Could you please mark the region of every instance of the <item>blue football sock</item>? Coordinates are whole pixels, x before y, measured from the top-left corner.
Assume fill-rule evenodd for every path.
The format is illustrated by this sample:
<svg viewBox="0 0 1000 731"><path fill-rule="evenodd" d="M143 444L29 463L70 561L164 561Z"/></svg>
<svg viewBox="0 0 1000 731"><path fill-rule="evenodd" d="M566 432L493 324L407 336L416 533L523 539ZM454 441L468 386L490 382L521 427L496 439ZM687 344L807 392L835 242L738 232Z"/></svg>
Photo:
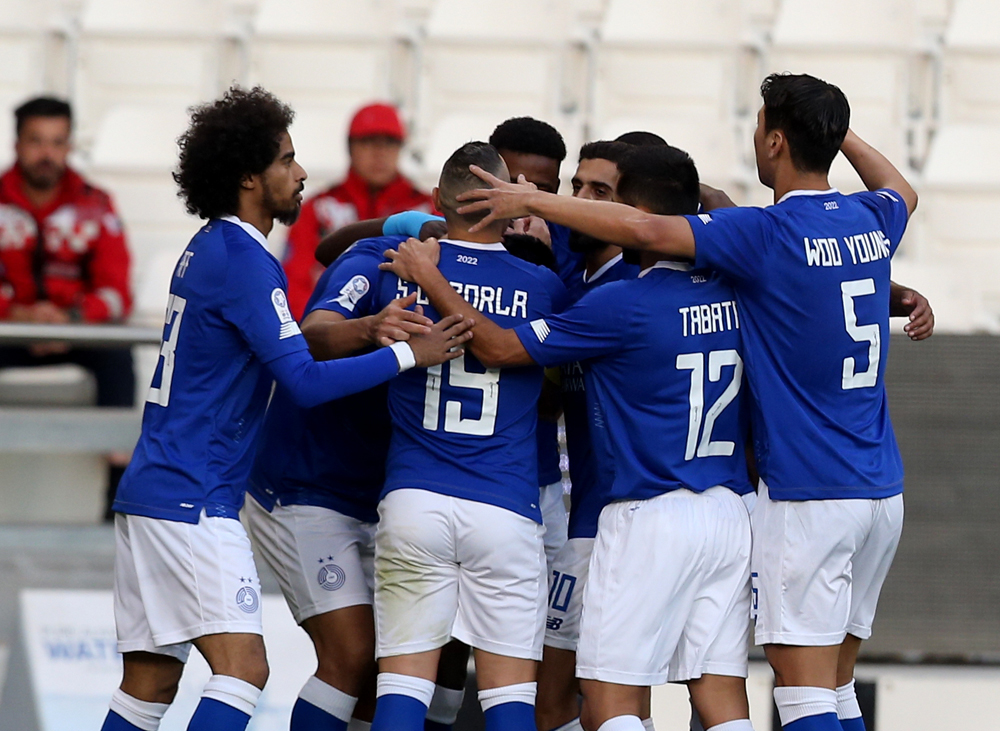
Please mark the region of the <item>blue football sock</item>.
<svg viewBox="0 0 1000 731"><path fill-rule="evenodd" d="M371 731L423 731L427 707L424 703L410 696L400 694L390 693L378 697Z"/></svg>
<svg viewBox="0 0 1000 731"><path fill-rule="evenodd" d="M142 731L139 727L130 723L113 710L109 710L100 731Z"/></svg>
<svg viewBox="0 0 1000 731"><path fill-rule="evenodd" d="M293 706L290 724L290 731L346 731L348 722L340 719L331 714L304 700L300 697Z"/></svg>
<svg viewBox="0 0 1000 731"><path fill-rule="evenodd" d="M786 725L782 726L783 731L842 731L841 724L835 712L830 712L817 715L803 717Z"/></svg>
<svg viewBox="0 0 1000 731"><path fill-rule="evenodd" d="M510 702L499 704L485 710L484 714L486 731L535 731L535 707L531 704L520 702Z"/></svg>
<svg viewBox="0 0 1000 731"><path fill-rule="evenodd" d="M227 704L212 698L202 697L188 725L188 731L245 731L251 716Z"/></svg>

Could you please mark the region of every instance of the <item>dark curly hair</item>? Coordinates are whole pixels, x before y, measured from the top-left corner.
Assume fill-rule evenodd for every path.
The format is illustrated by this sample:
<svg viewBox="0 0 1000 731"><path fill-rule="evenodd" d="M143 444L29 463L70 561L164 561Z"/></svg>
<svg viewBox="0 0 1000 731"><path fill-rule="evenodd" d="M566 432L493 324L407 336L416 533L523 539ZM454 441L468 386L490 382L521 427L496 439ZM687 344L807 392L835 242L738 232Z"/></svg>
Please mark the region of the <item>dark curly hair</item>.
<svg viewBox="0 0 1000 731"><path fill-rule="evenodd" d="M557 130L548 123L529 117L519 117L506 120L495 128L489 139L489 143L497 149L526 154L535 154L561 162L565 159L567 152L563 138Z"/></svg>
<svg viewBox="0 0 1000 731"><path fill-rule="evenodd" d="M290 128L295 112L259 85L250 91L233 85L221 99L193 108L189 129L177 140L180 151L178 167L172 176L179 187L178 196L184 200L187 211L203 219L235 214L238 208L240 183L248 175L260 174L272 164L278 153L280 136Z"/></svg>

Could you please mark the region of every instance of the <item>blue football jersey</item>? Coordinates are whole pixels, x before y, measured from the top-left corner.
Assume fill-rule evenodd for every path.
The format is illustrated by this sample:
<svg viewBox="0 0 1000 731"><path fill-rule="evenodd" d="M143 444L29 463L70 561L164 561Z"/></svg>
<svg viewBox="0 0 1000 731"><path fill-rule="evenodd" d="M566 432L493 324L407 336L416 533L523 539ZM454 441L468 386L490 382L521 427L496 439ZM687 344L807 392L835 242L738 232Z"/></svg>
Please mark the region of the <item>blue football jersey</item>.
<svg viewBox="0 0 1000 731"><path fill-rule="evenodd" d="M572 250L569 245L570 231L568 227L557 224L547 223L550 234L552 249L556 264L556 272L563 283L570 292L576 286L585 266L583 254Z"/></svg>
<svg viewBox="0 0 1000 731"><path fill-rule="evenodd" d="M723 209L689 218L696 242L697 264L724 274L736 292L746 349L746 366L754 398L754 434L758 468L772 498L793 500L889 497L903 490L903 467L889 417L884 378L889 339L890 260L906 228L907 212L903 199L890 189L846 195L834 191L794 191L771 207ZM702 329L715 321L715 313L690 311L690 327Z"/></svg>
<svg viewBox="0 0 1000 731"><path fill-rule="evenodd" d="M195 235L178 262L171 281L162 346L143 414L142 432L130 464L118 487L115 511L196 524L203 508L208 516L237 517L243 501L252 452L273 381L264 365L288 354L309 349L287 307L285 275L276 259L265 248L265 238L255 228L234 218L211 220Z"/></svg>
<svg viewBox="0 0 1000 731"><path fill-rule="evenodd" d="M701 492L719 484L742 494L750 491L743 445L746 423L741 395L743 380L741 325L732 290L712 273L669 262L660 262L635 280L614 282L596 288L562 315L538 319L515 330L523 345L536 362L546 366L580 360L589 369L588 394L599 403L615 462L613 482L608 489L606 501L647 499L680 488ZM701 329L691 329L687 316L692 308L723 311L723 319Z"/></svg>
<svg viewBox="0 0 1000 731"><path fill-rule="evenodd" d="M543 374L539 366L487 370L468 350L461 358L427 369L416 368L401 375L390 385L389 400L393 429L384 493L400 488L418 488L465 499L497 505L540 522L536 440L537 406ZM565 290L557 276L547 269L518 260L498 244L482 244L441 240L440 270L454 288L485 316L507 329L546 316L564 307ZM387 275L375 289L373 307L379 308L414 291L414 285ZM419 292L425 314L435 320L440 316Z"/></svg>
<svg viewBox="0 0 1000 731"><path fill-rule="evenodd" d="M388 384L309 409L299 408L282 386L277 386L271 400L260 437L248 490L269 511L277 503L284 505L304 504L327 508L366 522L376 522L378 500L383 486L390 434L390 423L387 402ZM383 251L399 244L403 236L361 241L335 261L322 275L305 309L307 314L316 309L334 310L349 319L354 317L356 304L371 291L371 283L381 275L376 266L384 260Z"/></svg>
<svg viewBox="0 0 1000 731"><path fill-rule="evenodd" d="M589 364L576 361L561 366L562 400L566 432L566 441L572 487L568 534L569 538L592 538L596 535L599 516L608 499L607 491L613 482L614 472L613 452L606 441L596 442L591 439L591 432L597 430L606 431L601 406L591 395L587 387ZM639 273L639 266L624 262L620 253L587 279L585 271L580 274L580 291L584 294L599 286L622 280L635 279Z"/></svg>

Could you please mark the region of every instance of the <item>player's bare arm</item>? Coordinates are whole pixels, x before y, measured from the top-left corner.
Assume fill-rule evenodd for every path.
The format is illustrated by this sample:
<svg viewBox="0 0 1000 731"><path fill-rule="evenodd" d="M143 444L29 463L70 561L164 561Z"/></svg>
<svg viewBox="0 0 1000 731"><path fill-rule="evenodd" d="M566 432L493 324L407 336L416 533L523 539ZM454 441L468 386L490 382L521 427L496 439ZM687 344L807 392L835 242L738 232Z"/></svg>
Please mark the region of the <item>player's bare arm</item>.
<svg viewBox="0 0 1000 731"><path fill-rule="evenodd" d="M887 188L897 192L903 199L907 206L908 214L912 215L918 203L917 193L889 160L855 134L852 129L848 131L841 148L842 152L854 168L868 189L873 190Z"/></svg>
<svg viewBox="0 0 1000 731"><path fill-rule="evenodd" d="M469 348L485 367L492 368L534 364L514 331L499 327L487 317L482 315L455 291L438 269L439 247L435 238L422 243L414 238L401 244L398 250L386 251L387 262L379 266L384 270L391 271L402 279L416 283L442 316L460 315L476 323L473 330L475 337Z"/></svg>
<svg viewBox="0 0 1000 731"><path fill-rule="evenodd" d="M314 254L317 261L325 267L327 267L356 242L362 239L382 236L383 226L388 217L381 217L347 224L323 237L317 247Z"/></svg>
<svg viewBox="0 0 1000 731"><path fill-rule="evenodd" d="M891 281L890 292L890 317L907 317L910 321L903 327L906 333L913 341L919 341L930 337L933 333L935 321L933 311L927 297L912 289Z"/></svg>
<svg viewBox="0 0 1000 731"><path fill-rule="evenodd" d="M407 309L415 304L416 294L395 300L378 313L367 317L349 320L339 313L320 309L312 311L303 321L302 332L310 347L310 351L315 360L331 360L346 357L363 348L376 345L388 346L396 342L409 340L411 335L428 334L433 323L429 318L424 317L419 305L414 312Z"/></svg>
<svg viewBox="0 0 1000 731"><path fill-rule="evenodd" d="M488 211L488 215L470 230L478 231L497 219L512 219L531 215L540 217L549 222L568 226L582 233L616 245L676 257L693 259L695 255L695 239L687 220L679 216L660 216L645 213L627 205L602 201L594 201L542 192L523 182L508 183L475 166L470 166L472 172L491 185L492 189L474 189L461 194L456 199L470 203L457 210L462 214Z"/></svg>
<svg viewBox="0 0 1000 731"><path fill-rule="evenodd" d="M352 245L361 239L378 237L383 235L385 223L389 217L382 217L375 219L355 222L342 227L324 237L320 242L315 252L315 259L325 267L329 266ZM446 234L447 228L443 221L437 220L433 220L425 222L420 230L420 238L440 237Z"/></svg>

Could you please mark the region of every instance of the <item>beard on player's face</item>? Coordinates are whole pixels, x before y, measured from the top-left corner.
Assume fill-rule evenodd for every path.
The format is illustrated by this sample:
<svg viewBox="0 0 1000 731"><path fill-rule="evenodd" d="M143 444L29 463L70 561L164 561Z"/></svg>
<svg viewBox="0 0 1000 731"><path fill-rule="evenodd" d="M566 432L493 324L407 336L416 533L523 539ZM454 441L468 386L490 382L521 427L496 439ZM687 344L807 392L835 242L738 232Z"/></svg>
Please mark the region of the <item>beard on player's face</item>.
<svg viewBox="0 0 1000 731"><path fill-rule="evenodd" d="M572 230L569 236L568 245L571 251L585 255L600 251L608 246L608 243L594 237Z"/></svg>
<svg viewBox="0 0 1000 731"><path fill-rule="evenodd" d="M267 183L266 178L262 178L263 204L268 213L283 225L290 226L296 222L301 210L301 200L299 196L305 188L301 183L292 194L282 200L275 193L272 187Z"/></svg>

